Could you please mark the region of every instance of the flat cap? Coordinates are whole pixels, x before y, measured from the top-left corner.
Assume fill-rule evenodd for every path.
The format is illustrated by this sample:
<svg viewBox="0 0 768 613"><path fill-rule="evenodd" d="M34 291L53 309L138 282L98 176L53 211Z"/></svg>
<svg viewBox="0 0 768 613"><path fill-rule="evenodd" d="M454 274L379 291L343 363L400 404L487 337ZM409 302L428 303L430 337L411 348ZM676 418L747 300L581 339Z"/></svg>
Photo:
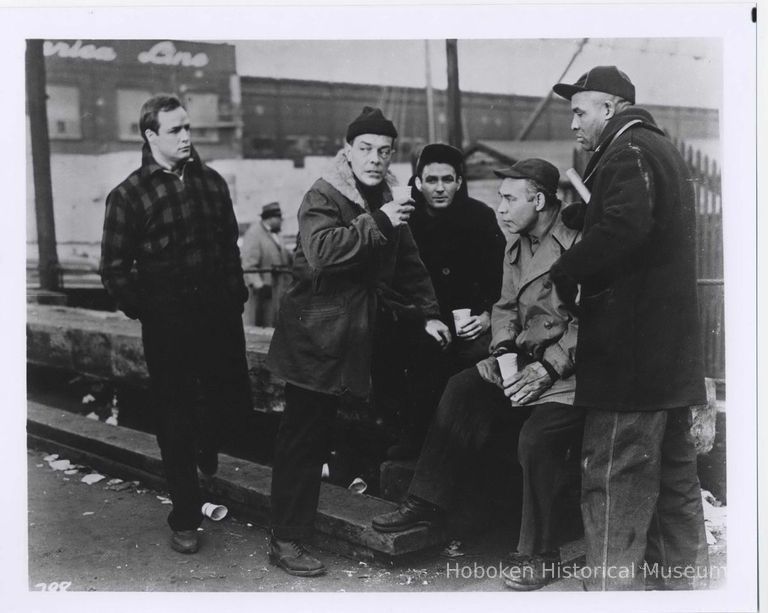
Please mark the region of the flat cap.
<svg viewBox="0 0 768 613"><path fill-rule="evenodd" d="M558 187L560 174L557 168L549 162L536 158L532 158L519 161L509 168L498 169L493 171L499 178L527 179L534 180L552 195L556 195Z"/></svg>

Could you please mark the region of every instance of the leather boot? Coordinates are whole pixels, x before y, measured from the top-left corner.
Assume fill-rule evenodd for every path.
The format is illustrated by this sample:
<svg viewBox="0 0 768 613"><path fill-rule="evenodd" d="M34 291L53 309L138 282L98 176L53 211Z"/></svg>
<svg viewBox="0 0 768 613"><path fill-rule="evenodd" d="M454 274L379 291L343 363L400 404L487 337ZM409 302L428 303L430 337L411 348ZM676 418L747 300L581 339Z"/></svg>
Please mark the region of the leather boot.
<svg viewBox="0 0 768 613"><path fill-rule="evenodd" d="M281 568L286 572L292 575L304 577L308 577L321 575L326 572L326 568L322 562L310 555L298 541L290 540L282 540L272 537L270 544L269 559L271 563Z"/></svg>
<svg viewBox="0 0 768 613"><path fill-rule="evenodd" d="M413 496L409 495L396 511L374 517L372 521L372 527L379 532L400 532L418 526L431 526L442 521L444 512L441 508Z"/></svg>

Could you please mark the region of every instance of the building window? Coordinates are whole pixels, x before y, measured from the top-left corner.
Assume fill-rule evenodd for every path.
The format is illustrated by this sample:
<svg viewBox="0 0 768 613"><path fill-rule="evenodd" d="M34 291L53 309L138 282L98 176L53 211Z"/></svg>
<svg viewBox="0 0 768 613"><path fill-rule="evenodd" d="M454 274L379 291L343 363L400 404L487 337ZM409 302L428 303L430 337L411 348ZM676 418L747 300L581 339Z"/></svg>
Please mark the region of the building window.
<svg viewBox="0 0 768 613"><path fill-rule="evenodd" d="M192 140L200 142L219 142L219 127L220 121L219 117L218 94L199 92L184 92L182 101L189 115L192 132Z"/></svg>
<svg viewBox="0 0 768 613"><path fill-rule="evenodd" d="M139 128L139 120L141 105L151 97L151 92L144 90L122 89L117 89L117 96L118 138L123 141L141 141L142 139Z"/></svg>
<svg viewBox="0 0 768 613"><path fill-rule="evenodd" d="M80 93L78 87L72 86L48 85L46 89L49 138L64 140L82 138L80 102Z"/></svg>

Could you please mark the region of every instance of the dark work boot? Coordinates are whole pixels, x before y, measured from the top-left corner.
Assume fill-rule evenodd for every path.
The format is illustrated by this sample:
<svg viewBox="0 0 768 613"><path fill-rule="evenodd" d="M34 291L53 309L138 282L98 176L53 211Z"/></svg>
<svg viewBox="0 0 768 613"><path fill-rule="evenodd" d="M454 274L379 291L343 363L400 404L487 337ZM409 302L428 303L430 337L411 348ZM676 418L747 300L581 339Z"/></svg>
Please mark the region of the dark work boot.
<svg viewBox="0 0 768 613"><path fill-rule="evenodd" d="M502 575L504 583L508 588L519 591L530 591L539 589L559 578L561 561L559 551L553 551L539 554L527 555L516 553L511 554L509 558L509 567L505 569Z"/></svg>
<svg viewBox="0 0 768 613"><path fill-rule="evenodd" d="M199 536L197 530L183 530L179 531L173 531L171 539L171 548L180 553L189 554L196 553L199 548Z"/></svg>
<svg viewBox="0 0 768 613"><path fill-rule="evenodd" d="M391 512L374 517L372 521L372 527L379 532L400 532L418 526L425 526L429 527L442 521L444 512L441 508L413 496L409 495L396 511Z"/></svg>
<svg viewBox="0 0 768 613"><path fill-rule="evenodd" d="M290 540L281 540L273 537L270 541L269 560L271 563L281 568L289 574L304 577L309 577L321 575L326 572L326 568L322 562L310 555L298 541Z"/></svg>

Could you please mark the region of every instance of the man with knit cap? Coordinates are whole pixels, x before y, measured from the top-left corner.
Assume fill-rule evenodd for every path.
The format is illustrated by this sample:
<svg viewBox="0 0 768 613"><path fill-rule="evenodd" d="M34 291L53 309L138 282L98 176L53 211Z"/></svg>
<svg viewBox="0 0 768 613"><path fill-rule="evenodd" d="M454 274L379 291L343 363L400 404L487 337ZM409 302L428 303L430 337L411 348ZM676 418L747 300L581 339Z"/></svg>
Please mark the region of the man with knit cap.
<svg viewBox="0 0 768 613"><path fill-rule="evenodd" d="M657 569L658 587L687 590L699 585L691 578L704 577L709 567L695 448L690 435L690 406L706 403L698 320L695 244L695 204L692 180L683 158L646 110L635 106L635 88L628 76L613 66L597 66L571 84L558 83L553 91L570 101L573 114L571 127L583 149L594 152L585 170L584 184L591 193L588 201L572 206L564 214L576 228L583 229L583 239L554 264L550 275L561 292L573 303L580 284L577 386L575 404L586 409L583 449L582 510L587 545L585 587L591 590L644 589L644 562Z"/></svg>
<svg viewBox="0 0 768 613"><path fill-rule="evenodd" d="M430 277L420 258L407 222L414 206L408 196L393 198L394 176L388 172L398 131L379 109L367 107L348 126L345 144L326 173L307 191L298 213L299 231L293 269L294 280L283 298L267 360L269 371L286 381L285 408L275 444L271 497L272 536L269 559L290 574L312 577L326 572L323 564L308 553L302 544L311 536L319 494L322 465L327 461L336 411L343 397L364 399L369 395L376 320L390 310L403 308L421 320L423 331L441 345L447 345L451 339L448 327L438 319L440 314Z"/></svg>
<svg viewBox="0 0 768 613"><path fill-rule="evenodd" d="M431 276L440 308L442 320L450 327L454 340L446 350L441 350L435 343L425 342L425 337L413 334L407 321L400 322L399 331L406 347L399 351L408 355L406 383L406 397L399 411L400 434L398 443L389 448L387 455L391 460L417 458L429 424L449 377L487 357L491 340L491 308L500 296L505 238L491 207L469 196L464 176L464 155L462 151L448 144L434 143L424 146L417 159L415 176L411 180L414 211L408 222L419 250L420 255ZM470 314L458 327L451 312L456 309L470 309ZM402 367L402 360L393 360Z"/></svg>

